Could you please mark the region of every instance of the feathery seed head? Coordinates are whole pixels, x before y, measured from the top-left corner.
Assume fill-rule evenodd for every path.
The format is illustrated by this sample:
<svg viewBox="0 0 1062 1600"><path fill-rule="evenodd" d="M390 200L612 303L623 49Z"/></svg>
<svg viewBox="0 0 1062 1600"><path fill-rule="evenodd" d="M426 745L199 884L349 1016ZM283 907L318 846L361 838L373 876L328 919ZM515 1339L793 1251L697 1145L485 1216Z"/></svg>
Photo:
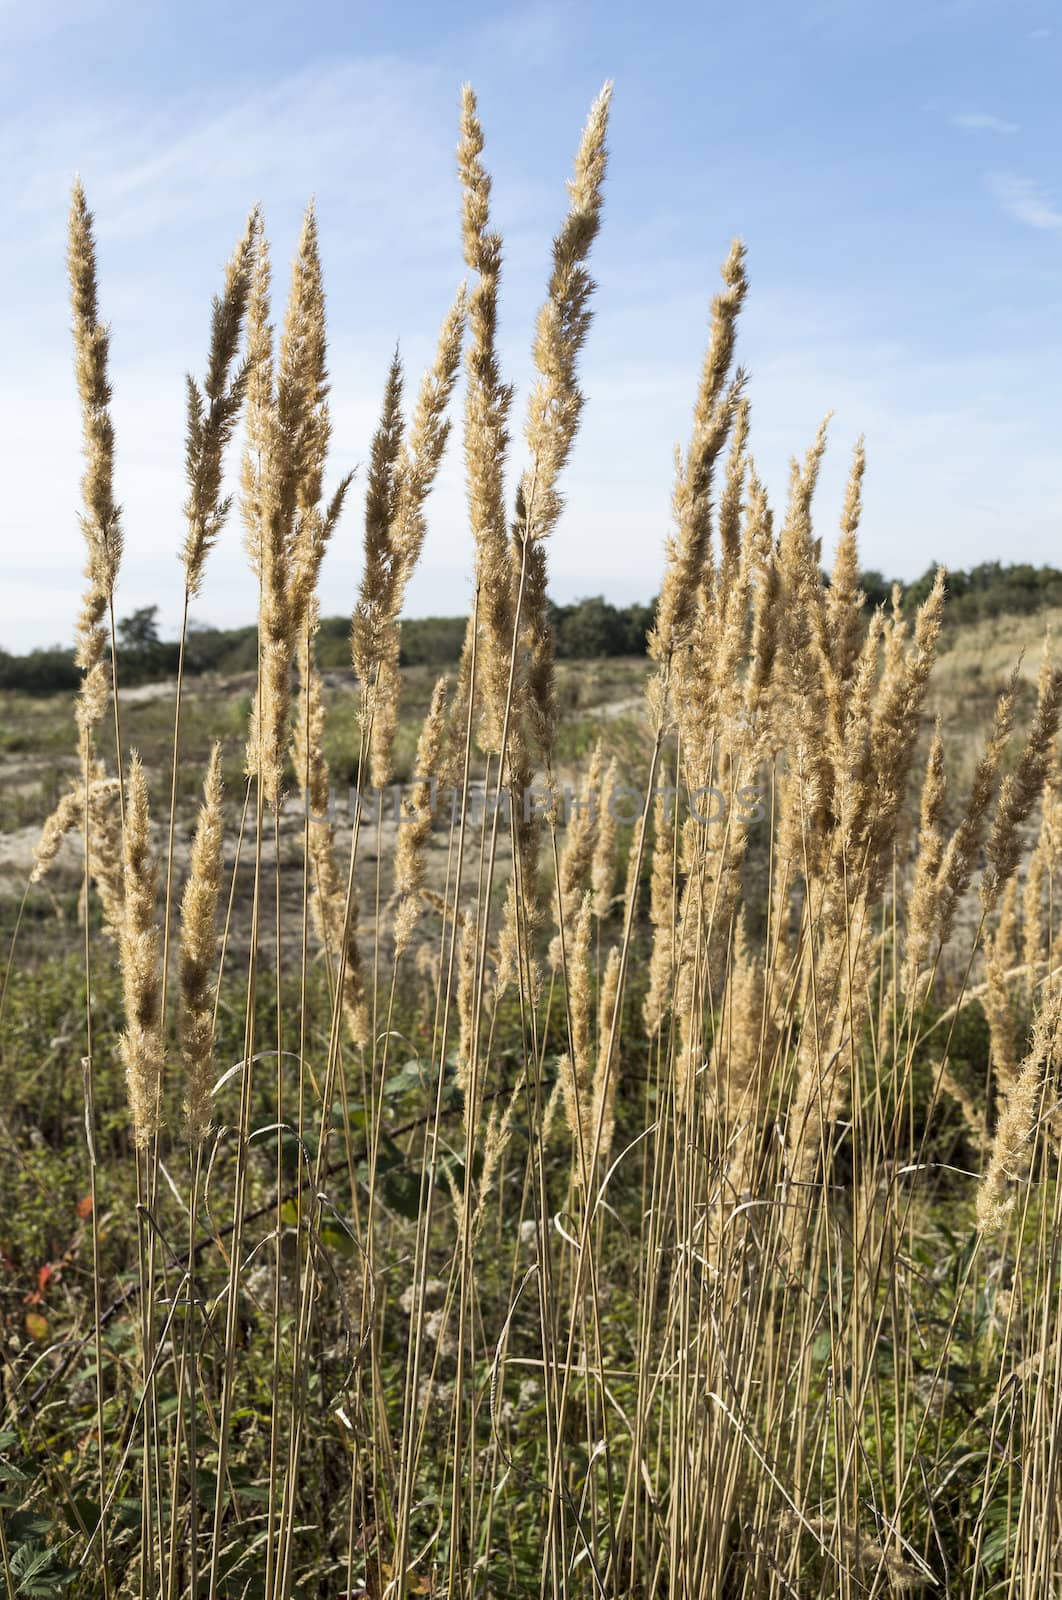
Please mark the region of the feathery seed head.
<svg viewBox="0 0 1062 1600"><path fill-rule="evenodd" d="M224 292L214 300L207 374L202 392L192 377L187 377L186 475L189 493L183 509L188 527L181 553L188 595L199 594L205 562L227 516L230 502L220 497L225 449L231 439L243 402L249 375L246 364L233 371L248 306L260 233L260 218L255 208L227 266Z"/></svg>
<svg viewBox="0 0 1062 1600"><path fill-rule="evenodd" d="M667 542L665 575L659 599L656 622L650 638L650 656L665 663L685 641L693 618L696 600L710 567L711 497L716 462L737 417L745 380L739 368L731 379L737 322L748 289L744 243L735 239L722 270L724 287L713 299L710 336L694 410L692 438L685 459L678 455L673 507L675 530Z"/></svg>
<svg viewBox="0 0 1062 1600"><path fill-rule="evenodd" d="M403 803L403 819L399 831L395 865L395 890L399 903L395 918L396 958L407 945L417 919L417 903L425 872L424 854L431 828L433 799L443 758L448 727L446 711L447 679L441 676L435 686L418 745L416 761L416 782L410 795Z"/></svg>
<svg viewBox="0 0 1062 1600"><path fill-rule="evenodd" d="M79 179L74 184L69 221L67 257L73 317L75 365L81 408L85 469L81 483L83 509L81 521L88 549L88 578L108 603L113 596L123 545L119 508L113 499L114 436L110 413L111 391L108 372L110 338L109 329L99 318L96 256L92 215L88 208L83 187Z"/></svg>
<svg viewBox="0 0 1062 1600"><path fill-rule="evenodd" d="M1036 712L1026 745L1013 772L1005 776L986 848L988 864L981 887L981 895L986 911L991 911L997 902L1002 889L1017 867L1023 848L1021 830L1042 791L1055 745L1062 705L1062 669L1049 669L1042 675Z"/></svg>
<svg viewBox="0 0 1062 1600"><path fill-rule="evenodd" d="M150 844L147 780L138 753L133 753L130 764L124 858L124 906L119 945L124 997L125 1023L121 1044L134 1137L143 1146L158 1129L162 1065L162 1043L160 1025L161 979L159 964L160 938L156 915L156 868Z"/></svg>
<svg viewBox="0 0 1062 1600"><path fill-rule="evenodd" d="M214 1038L214 1008L211 978L216 954L216 916L223 861L222 787L219 744L214 744L204 784L204 795L192 848L190 871L181 906L180 980L182 1005L180 1031L185 1078L184 1110L188 1140L195 1146L209 1133L211 1088L215 1069Z"/></svg>
<svg viewBox="0 0 1062 1600"><path fill-rule="evenodd" d="M989 1162L977 1194L976 1204L978 1224L982 1232L995 1233L1003 1227L1015 1206L1016 1192L1011 1185L1022 1180L1028 1172L1038 1132L1047 1071L1056 1049L1062 1010L1062 988L1056 985L1049 992L1035 1024L1030 1049L1005 1099L994 1137Z"/></svg>

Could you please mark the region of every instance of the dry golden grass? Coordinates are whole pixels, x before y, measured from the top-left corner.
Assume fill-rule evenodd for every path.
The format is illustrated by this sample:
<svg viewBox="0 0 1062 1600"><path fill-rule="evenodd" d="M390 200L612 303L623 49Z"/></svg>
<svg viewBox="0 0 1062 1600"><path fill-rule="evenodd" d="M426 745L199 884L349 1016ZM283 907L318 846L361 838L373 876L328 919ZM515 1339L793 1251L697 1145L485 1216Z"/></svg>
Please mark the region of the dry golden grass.
<svg viewBox="0 0 1062 1600"><path fill-rule="evenodd" d="M85 1121L89 1136L91 1295L67 1335L33 1362L13 1357L4 1397L16 1435L42 1462L27 1503L90 1477L73 1529L49 1546L80 1567L67 1592L124 1596L483 1595L728 1597L1054 1594L1062 1585L1057 1038L1060 997L1058 672L1044 656L1036 701L1013 676L1014 626L942 649L945 575L913 616L901 601L868 620L858 585L857 537L868 457L859 441L834 554L813 519L827 424L792 469L788 501L775 517L751 455L756 430L735 351L749 274L740 242L726 256L677 484L638 732L610 762L609 728L583 763L570 761L565 682L555 668L546 607L548 554L583 405L577 362L591 322L590 251L602 220L609 88L582 133L534 342L535 372L511 512L503 496L513 395L499 371L497 327L501 258L474 95L464 91L458 158L468 272L408 421L395 357L369 459L364 574L351 621L357 716L339 727L314 660L317 573L350 478L332 474L322 266L312 208L299 240L281 338L273 341L265 222L253 212L214 310L207 380L189 393L186 597L199 591L229 508L220 497L224 454L241 408L245 419L241 512L260 593L258 668L241 783L222 788L223 755L214 747L186 870L175 824L185 732L178 680L169 758L151 775L128 748L109 648L120 554L106 365L89 210L76 190L69 251L87 464L83 489L90 586L79 637L78 780L45 827L32 876L45 880L73 829L83 832ZM369 793L392 782L401 717L400 608L422 546L465 342L464 441L476 591L457 683L420 684L426 714L398 821L373 814ZM123 1020L117 1041L100 1014L107 960L93 935L96 899L117 934ZM132 1141L97 1145L120 1111L100 1092L116 1049L126 1072ZM337 740L360 791L350 812L332 815L329 755ZM0 1549L9 1595L23 1593L24 1544L5 1534ZM98 1186L127 1196L126 1216L100 1215ZM129 1276L115 1300L113 1232ZM970 706L986 712L970 759ZM988 1041L971 1071L973 1018ZM62 1403L80 1431L45 1420Z"/></svg>

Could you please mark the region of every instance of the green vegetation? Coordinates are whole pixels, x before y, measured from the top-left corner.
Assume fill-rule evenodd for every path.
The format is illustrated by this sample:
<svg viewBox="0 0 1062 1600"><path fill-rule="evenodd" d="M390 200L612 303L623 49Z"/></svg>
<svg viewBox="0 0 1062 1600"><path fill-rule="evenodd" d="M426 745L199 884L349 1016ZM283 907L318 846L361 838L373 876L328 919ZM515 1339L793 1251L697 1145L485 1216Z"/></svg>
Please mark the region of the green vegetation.
<svg viewBox="0 0 1062 1600"><path fill-rule="evenodd" d="M567 605L550 605L548 613L560 659L590 659L644 655L654 608L637 604L619 608L596 596ZM161 640L157 624L158 608L152 605L118 621L118 656L121 683L129 687L174 677L178 670L180 642ZM226 676L255 673L257 666L257 626L222 630L191 622L186 642L185 669L190 678L210 673ZM71 653L56 647L15 655L0 650L0 688L37 695L77 689L80 679ZM406 618L401 628L401 665L453 668L459 659L467 622L464 617ZM350 617L322 617L317 640L318 663L327 670L350 670Z"/></svg>
<svg viewBox="0 0 1062 1600"><path fill-rule="evenodd" d="M998 616L1023 616L1062 605L1062 569L993 562L947 572L949 604L946 626L951 631L964 624ZM656 603L615 606L598 595L565 605L550 603L547 611L559 659L570 660L644 655ZM158 608L152 605L118 621L118 653L122 684L133 686L175 676L178 664L179 642L161 640L157 625ZM208 673L231 675L256 672L257 627L220 629L191 622L186 643L186 671L191 677ZM57 646L16 655L0 650L0 688L40 694L76 689L79 677L70 653ZM460 655L466 624L464 617L405 618L401 632L401 665L453 668ZM318 640L318 664L329 670L350 668L350 618L330 615L321 619ZM890 603L894 582L873 569L859 575L868 610ZM931 590L937 567L931 566L921 578L902 586L909 606L921 604Z"/></svg>
<svg viewBox="0 0 1062 1600"><path fill-rule="evenodd" d="M991 560L967 570L949 570L947 574L948 609L946 627L953 630L965 624L998 616L1024 616L1045 608L1062 606L1062 571L1047 565L1036 567L1026 563L1003 563ZM889 603L894 584L875 571L864 571L860 580L870 607ZM903 586L908 605L920 605L931 591L937 569L932 563L921 577Z"/></svg>

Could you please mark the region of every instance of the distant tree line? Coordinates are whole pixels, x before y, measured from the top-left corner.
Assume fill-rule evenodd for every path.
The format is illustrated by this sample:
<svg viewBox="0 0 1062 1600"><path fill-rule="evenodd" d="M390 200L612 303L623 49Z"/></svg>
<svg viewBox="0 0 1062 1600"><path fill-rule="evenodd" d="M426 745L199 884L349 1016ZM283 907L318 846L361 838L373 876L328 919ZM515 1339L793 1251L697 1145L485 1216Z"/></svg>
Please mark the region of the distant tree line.
<svg viewBox="0 0 1062 1600"><path fill-rule="evenodd" d="M1027 614L1048 606L1062 606L1062 571L1051 567L989 562L948 573L947 623L954 626L1002 614ZM598 596L549 607L556 652L561 660L645 655L647 633L653 622L655 602L618 607ZM178 667L179 643L160 638L157 606L138 609L117 623L119 682L132 685L175 676ZM186 642L185 669L189 675L253 673L256 669L257 627L224 629L192 624ZM70 650L54 647L16 655L0 649L0 688L40 694L75 689L80 679ZM444 668L454 665L460 656L467 621L462 616L405 619L401 637L401 664ZM317 639L317 658L323 669L349 668L349 617L322 618ZM868 610L891 602L892 582L873 569L860 577ZM932 564L921 577L904 587L905 604L912 609L928 595L937 569Z"/></svg>
<svg viewBox="0 0 1062 1600"><path fill-rule="evenodd" d="M557 657L585 659L645 654L646 634L653 618L654 605L615 606L598 596L566 605L549 606ZM180 645L160 636L156 605L139 609L117 623L118 681L129 686L176 676ZM210 673L230 675L257 671L257 628L252 626L225 630L191 623L186 643L185 670L190 677ZM80 677L70 650L54 647L16 655L0 650L0 688L40 694L76 689ZM459 661L466 628L465 617L406 618L401 627L401 664L447 668ZM337 616L322 618L316 642L317 660L323 669L350 668L350 618Z"/></svg>
<svg viewBox="0 0 1062 1600"><path fill-rule="evenodd" d="M1062 606L1062 571L1049 566L1038 567L1028 564L1008 564L992 561L964 570L948 571L945 622L952 627L1003 614L1024 615L1052 606ZM860 576L868 608L891 603L892 582L871 569ZM905 609L913 610L930 594L938 566L933 562L919 578L904 587Z"/></svg>

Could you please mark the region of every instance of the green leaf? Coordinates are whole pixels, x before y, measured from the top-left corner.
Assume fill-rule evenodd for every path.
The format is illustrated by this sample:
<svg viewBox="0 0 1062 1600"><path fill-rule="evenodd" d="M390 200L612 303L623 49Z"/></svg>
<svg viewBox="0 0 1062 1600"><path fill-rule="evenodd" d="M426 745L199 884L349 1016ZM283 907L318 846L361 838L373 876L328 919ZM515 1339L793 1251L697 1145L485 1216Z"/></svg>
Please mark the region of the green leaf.
<svg viewBox="0 0 1062 1600"><path fill-rule="evenodd" d="M16 1581L15 1593L20 1596L34 1597L38 1600L50 1600L76 1575L74 1570L60 1567L52 1549L27 1542L13 1552L10 1563L12 1574Z"/></svg>

